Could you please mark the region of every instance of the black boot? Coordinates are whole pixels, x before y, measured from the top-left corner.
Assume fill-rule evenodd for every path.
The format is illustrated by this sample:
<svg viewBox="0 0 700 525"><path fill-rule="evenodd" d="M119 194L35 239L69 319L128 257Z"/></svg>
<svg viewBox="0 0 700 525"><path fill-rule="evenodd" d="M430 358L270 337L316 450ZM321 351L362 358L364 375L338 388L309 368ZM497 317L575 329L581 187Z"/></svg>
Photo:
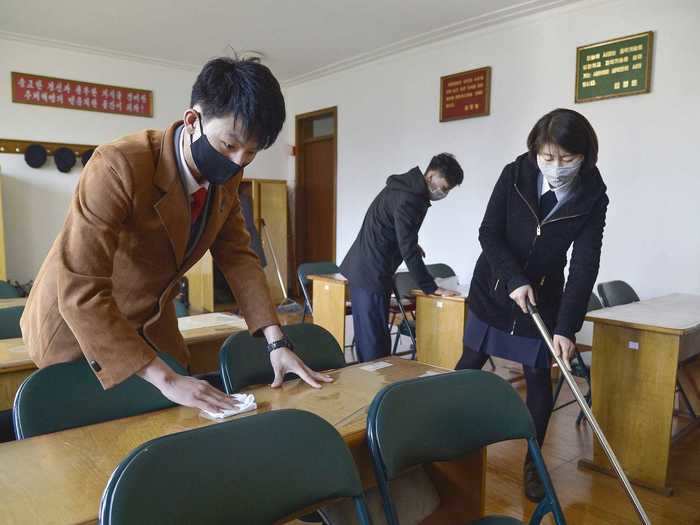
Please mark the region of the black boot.
<svg viewBox="0 0 700 525"><path fill-rule="evenodd" d="M525 496L532 502L537 503L544 499L545 493L543 484L538 474L534 463L528 455L525 461L523 471L523 480Z"/></svg>

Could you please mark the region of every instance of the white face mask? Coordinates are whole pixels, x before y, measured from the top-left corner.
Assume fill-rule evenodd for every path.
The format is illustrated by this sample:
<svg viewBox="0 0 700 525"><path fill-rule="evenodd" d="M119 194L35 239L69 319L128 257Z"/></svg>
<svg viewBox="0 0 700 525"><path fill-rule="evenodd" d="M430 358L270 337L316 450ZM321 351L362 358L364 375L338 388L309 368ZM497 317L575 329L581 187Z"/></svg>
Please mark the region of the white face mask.
<svg viewBox="0 0 700 525"><path fill-rule="evenodd" d="M578 174L583 161L581 158L570 164L563 166L545 162L538 156L537 160L538 166L550 187L557 190L563 189L570 186L575 180Z"/></svg>

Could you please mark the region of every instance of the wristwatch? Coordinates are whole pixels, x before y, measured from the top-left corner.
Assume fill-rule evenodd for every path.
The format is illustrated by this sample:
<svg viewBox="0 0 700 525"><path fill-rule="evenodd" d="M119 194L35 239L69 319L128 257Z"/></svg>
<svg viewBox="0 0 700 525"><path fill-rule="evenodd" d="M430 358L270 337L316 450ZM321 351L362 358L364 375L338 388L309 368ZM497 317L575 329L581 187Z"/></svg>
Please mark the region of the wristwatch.
<svg viewBox="0 0 700 525"><path fill-rule="evenodd" d="M266 350L270 353L277 349L282 348L288 348L293 351L293 344L287 336L284 336L283 338L273 342L266 344Z"/></svg>

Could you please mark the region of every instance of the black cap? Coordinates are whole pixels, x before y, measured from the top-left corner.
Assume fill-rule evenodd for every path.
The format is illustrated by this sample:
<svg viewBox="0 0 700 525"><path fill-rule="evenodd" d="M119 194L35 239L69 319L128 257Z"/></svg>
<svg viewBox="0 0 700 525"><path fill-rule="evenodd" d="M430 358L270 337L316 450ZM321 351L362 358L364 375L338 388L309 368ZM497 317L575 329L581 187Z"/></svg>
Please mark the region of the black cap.
<svg viewBox="0 0 700 525"><path fill-rule="evenodd" d="M80 155L82 165L84 166L87 164L94 152L94 148L91 148L86 150Z"/></svg>
<svg viewBox="0 0 700 525"><path fill-rule="evenodd" d="M64 173L68 173L75 166L76 162L76 157L74 153L71 149L64 147L60 147L55 150L53 154L55 163L58 170Z"/></svg>
<svg viewBox="0 0 700 525"><path fill-rule="evenodd" d="M30 144L26 149L24 155L25 160L28 165L33 168L39 168L44 165L47 159L47 151L42 145L38 144Z"/></svg>

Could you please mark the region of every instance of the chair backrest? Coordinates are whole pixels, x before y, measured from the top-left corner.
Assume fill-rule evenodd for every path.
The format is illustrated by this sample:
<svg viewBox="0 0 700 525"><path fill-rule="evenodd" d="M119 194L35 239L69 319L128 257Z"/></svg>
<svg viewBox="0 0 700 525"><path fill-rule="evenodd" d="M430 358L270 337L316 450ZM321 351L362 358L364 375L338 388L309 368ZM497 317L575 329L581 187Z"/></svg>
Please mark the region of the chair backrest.
<svg viewBox="0 0 700 525"><path fill-rule="evenodd" d="M368 417L368 431L373 442L376 437L386 477L392 479L408 468L428 462L452 460L496 442L534 436L534 428L529 412L515 390L506 381L491 373L474 370L466 370L457 372L415 379L392 384L380 391L371 404Z"/></svg>
<svg viewBox="0 0 700 525"><path fill-rule="evenodd" d="M20 325L20 319L24 310L24 306L13 306L15 307L0 308L0 339L18 338L22 336Z"/></svg>
<svg viewBox="0 0 700 525"><path fill-rule="evenodd" d="M227 393L235 393L248 386L253 385L271 383L275 377L266 348L266 340L261 337L253 337L247 330L230 336L223 344L219 355L221 376ZM317 371L342 368L346 365L344 355L335 338L326 330L318 325L308 324L296 324L282 327L283 332L292 342L295 348L295 352L307 366ZM289 377L295 377L292 373Z"/></svg>
<svg viewBox="0 0 700 525"><path fill-rule="evenodd" d="M431 462L455 460L490 444L515 439L527 439L530 451L547 492L547 499L536 512L554 512L557 523L564 523L556 517L562 513L537 445L534 426L529 411L520 397L508 382L493 374L479 370L466 370L404 381L387 386L377 394L369 408L367 428L368 440L376 475L384 501L387 520L390 525L398 524L387 482L395 479L409 468Z"/></svg>
<svg viewBox="0 0 700 525"><path fill-rule="evenodd" d="M0 299L17 298L21 297L21 295L17 289L7 281L0 281Z"/></svg>
<svg viewBox="0 0 700 525"><path fill-rule="evenodd" d="M394 292L398 297L403 298L411 297L410 291L419 287L415 280L407 270L403 272L397 272L394 276L394 284L395 288ZM428 264L425 266L432 278L448 278L456 275L452 268L448 265L443 263Z"/></svg>
<svg viewBox="0 0 700 525"><path fill-rule="evenodd" d="M253 525L276 523L301 511L334 499L350 497L354 499L360 524L369 524L363 497L363 488L352 457L342 438L330 424L314 414L298 410L278 410L162 437L148 442L135 449L114 471L104 491L100 505L100 524L115 525L138 523L207 524L230 523Z"/></svg>
<svg viewBox="0 0 700 525"><path fill-rule="evenodd" d="M307 277L310 275L330 275L342 272L339 267L333 262L312 262L310 263L304 263L300 264L297 270L297 275L305 301L305 314L307 310L312 314L312 308L311 297L309 294L308 286L311 284L311 280Z"/></svg>
<svg viewBox="0 0 700 525"><path fill-rule="evenodd" d="M443 263L436 263L427 265L427 269L433 278L447 278L455 276L456 274L452 268L448 265Z"/></svg>
<svg viewBox="0 0 700 525"><path fill-rule="evenodd" d="M138 376L133 376L118 385L107 390L103 389L86 360L82 359L76 361L58 364L37 370L22 383L15 397L13 411L16 437L20 439L130 416L174 406L172 402L163 396L158 389ZM173 358L166 354L158 354L177 373L186 374L185 369Z"/></svg>
<svg viewBox="0 0 700 525"><path fill-rule="evenodd" d="M397 299L403 299L412 298L410 291L419 288L419 287L415 280L412 276L410 272L406 271L407 272L397 272L394 276L394 293Z"/></svg>
<svg viewBox="0 0 700 525"><path fill-rule="evenodd" d="M303 286L307 286L310 284L309 275L330 275L340 273L340 269L334 262L312 262L310 263L303 263L299 265L297 272L298 279Z"/></svg>
<svg viewBox="0 0 700 525"><path fill-rule="evenodd" d="M601 309L604 307L597 295L593 292L591 292L587 308L587 311L592 311Z"/></svg>
<svg viewBox="0 0 700 525"><path fill-rule="evenodd" d="M631 286L626 282L617 280L603 283L600 283L597 288L601 299L604 306L609 307L628 304L630 303L637 302L640 300L637 294Z"/></svg>

